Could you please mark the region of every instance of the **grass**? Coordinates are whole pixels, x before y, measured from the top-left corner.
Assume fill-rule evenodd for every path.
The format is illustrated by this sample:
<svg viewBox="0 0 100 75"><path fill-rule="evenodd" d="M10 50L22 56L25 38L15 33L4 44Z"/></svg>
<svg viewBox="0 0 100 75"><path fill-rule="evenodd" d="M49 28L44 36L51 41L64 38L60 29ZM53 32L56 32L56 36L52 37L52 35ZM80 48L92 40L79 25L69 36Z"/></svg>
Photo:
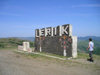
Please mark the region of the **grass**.
<svg viewBox="0 0 100 75"><path fill-rule="evenodd" d="M39 52L40 54L44 54L57 57L62 58L69 58L67 57L55 54L43 52Z"/></svg>
<svg viewBox="0 0 100 75"><path fill-rule="evenodd" d="M87 50L86 50L88 46L88 42L90 41L87 40L78 40L78 51L83 52L89 53L88 52ZM93 39L94 45L94 54L99 55L100 55L100 41L94 40Z"/></svg>
<svg viewBox="0 0 100 75"><path fill-rule="evenodd" d="M13 51L16 53L23 55L27 57L38 58L48 58L48 57L37 54L30 53L24 52Z"/></svg>
<svg viewBox="0 0 100 75"><path fill-rule="evenodd" d="M89 57L88 53L82 52L78 52L78 58L75 59L85 59ZM67 60L68 57L63 56L55 54L43 52L37 52L44 55L48 55L57 57L62 58L66 58ZM22 53L28 56L35 57L33 58L42 57L47 57L45 56L40 55L36 54L28 53ZM10 47L8 48L0 48L0 50L17 50L17 47ZM94 59L100 59L100 55L97 55L93 54ZM32 48L33 48L33 47L32 46ZM50 58L50 57L49 56L49 58Z"/></svg>
<svg viewBox="0 0 100 75"><path fill-rule="evenodd" d="M33 53L22 53L22 54L25 54L26 56L30 56L34 58L38 58L38 57L45 57L46 58L47 56L44 56L45 55L55 56L56 57L67 59L69 57L61 56L62 55L52 54L52 53L46 53L46 52L38 52L39 54L33 54ZM85 53L85 52L78 52L78 57L73 59L86 59L89 58L89 56L88 53ZM100 59L100 56L98 55L93 54L94 59ZM16 50L17 49L11 48L13 50L13 49ZM10 48L7 48L7 49L10 49ZM50 58L49 56L48 58ZM20 53L20 52L19 52ZM40 54L40 55L39 54Z"/></svg>
<svg viewBox="0 0 100 75"><path fill-rule="evenodd" d="M0 38L0 48L6 48L10 47L8 48L13 47L17 47L18 45L22 45L23 43L23 42L27 41L25 42L30 42L30 46L33 47L34 46L34 42L26 40L22 40L17 38Z"/></svg>
<svg viewBox="0 0 100 75"><path fill-rule="evenodd" d="M63 60L63 61L59 59L49 57L37 54L29 53L21 52L23 53L15 51L14 52L23 56L29 58L40 60L44 62L46 61L47 63L47 61L55 64L60 63L61 65L72 66L79 64L80 63L75 62L74 64L73 61L69 60ZM63 56L56 55L55 56L61 57ZM54 54L50 54L48 55L53 55L54 57ZM44 54L46 53L42 53L40 54ZM66 58L65 56L64 58ZM46 54L47 56L47 53Z"/></svg>
<svg viewBox="0 0 100 75"><path fill-rule="evenodd" d="M88 53L80 52L78 54L78 58L82 58L83 59L84 58L85 59L89 57L89 54ZM99 60L98 59L100 60L100 55L93 54L94 59L95 59Z"/></svg>

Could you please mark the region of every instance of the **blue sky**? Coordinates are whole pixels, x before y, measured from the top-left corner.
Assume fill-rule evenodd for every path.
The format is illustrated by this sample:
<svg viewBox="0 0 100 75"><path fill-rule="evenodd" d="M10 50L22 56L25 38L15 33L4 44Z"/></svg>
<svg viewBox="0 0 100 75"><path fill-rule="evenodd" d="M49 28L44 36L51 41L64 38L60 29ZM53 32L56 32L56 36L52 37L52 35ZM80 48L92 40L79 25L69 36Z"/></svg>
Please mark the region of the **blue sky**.
<svg viewBox="0 0 100 75"><path fill-rule="evenodd" d="M31 37L35 35L34 30L38 28L51 27L49 26L55 27L59 25L68 24L72 24L73 28L73 35L78 36L100 36L100 0L0 0L0 37Z"/></svg>

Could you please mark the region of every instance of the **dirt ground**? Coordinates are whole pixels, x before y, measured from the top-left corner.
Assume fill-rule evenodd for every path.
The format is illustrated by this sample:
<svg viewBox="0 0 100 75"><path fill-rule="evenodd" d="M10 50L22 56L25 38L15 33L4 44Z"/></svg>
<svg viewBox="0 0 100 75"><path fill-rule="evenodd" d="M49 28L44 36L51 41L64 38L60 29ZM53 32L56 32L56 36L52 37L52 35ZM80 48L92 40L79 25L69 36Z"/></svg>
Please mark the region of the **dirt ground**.
<svg viewBox="0 0 100 75"><path fill-rule="evenodd" d="M82 63L85 62L81 59L77 60L79 59L75 59L71 61L72 60L67 60L65 61L59 60L52 58L39 57L35 58L26 56L22 54L22 55L19 53L17 53L11 50L0 50L0 75L100 75L100 65L97 64L99 63L93 62L95 63L91 63L86 61L88 63ZM78 61L80 62L77 62Z"/></svg>

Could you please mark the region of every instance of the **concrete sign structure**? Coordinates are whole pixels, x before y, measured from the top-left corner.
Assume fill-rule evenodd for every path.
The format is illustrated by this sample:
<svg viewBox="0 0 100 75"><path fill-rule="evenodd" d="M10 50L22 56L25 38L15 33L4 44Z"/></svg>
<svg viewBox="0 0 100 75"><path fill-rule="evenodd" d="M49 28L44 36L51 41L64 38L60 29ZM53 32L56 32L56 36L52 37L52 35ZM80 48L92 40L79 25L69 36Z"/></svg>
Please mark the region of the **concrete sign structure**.
<svg viewBox="0 0 100 75"><path fill-rule="evenodd" d="M28 51L26 50L30 48L30 46L29 42L23 42L23 50L26 51Z"/></svg>
<svg viewBox="0 0 100 75"><path fill-rule="evenodd" d="M77 37L76 36L72 36L72 26L69 24L64 24L66 25L58 26L53 28L53 27L44 28L40 29L36 29L35 32L35 51L46 52L50 53L57 54L70 57L76 58L77 56Z"/></svg>
<svg viewBox="0 0 100 75"><path fill-rule="evenodd" d="M22 47L21 45L18 46L18 50L29 51L27 52L32 52L32 48L31 50L29 42L23 42L23 43Z"/></svg>

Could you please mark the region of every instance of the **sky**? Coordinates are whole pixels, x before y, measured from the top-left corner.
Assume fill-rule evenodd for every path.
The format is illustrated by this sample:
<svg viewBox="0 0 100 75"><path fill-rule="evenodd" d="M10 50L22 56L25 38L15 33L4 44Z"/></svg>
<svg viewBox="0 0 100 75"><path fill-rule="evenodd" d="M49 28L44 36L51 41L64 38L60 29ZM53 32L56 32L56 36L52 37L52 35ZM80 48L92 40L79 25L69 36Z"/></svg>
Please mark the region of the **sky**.
<svg viewBox="0 0 100 75"><path fill-rule="evenodd" d="M34 37L35 35L35 29L38 29L46 27L55 27L59 25L67 24L71 24L73 28L73 36L100 36L100 0L0 0L0 37Z"/></svg>

